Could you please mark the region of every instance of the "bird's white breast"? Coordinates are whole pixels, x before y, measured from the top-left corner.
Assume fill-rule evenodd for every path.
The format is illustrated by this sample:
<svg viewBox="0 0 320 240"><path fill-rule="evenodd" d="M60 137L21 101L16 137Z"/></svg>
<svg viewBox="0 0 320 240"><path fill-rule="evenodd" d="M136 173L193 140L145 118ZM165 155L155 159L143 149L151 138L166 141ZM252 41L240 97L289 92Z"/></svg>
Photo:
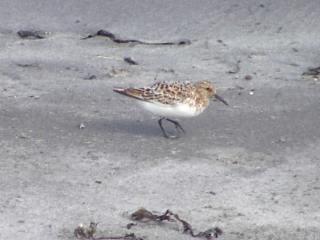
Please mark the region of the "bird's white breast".
<svg viewBox="0 0 320 240"><path fill-rule="evenodd" d="M197 111L197 107L192 107L191 108L189 104L182 103L173 105L169 105L158 103L154 103L142 101L138 101L139 105L143 107L146 110L157 116L175 119L193 117L198 115L203 111Z"/></svg>

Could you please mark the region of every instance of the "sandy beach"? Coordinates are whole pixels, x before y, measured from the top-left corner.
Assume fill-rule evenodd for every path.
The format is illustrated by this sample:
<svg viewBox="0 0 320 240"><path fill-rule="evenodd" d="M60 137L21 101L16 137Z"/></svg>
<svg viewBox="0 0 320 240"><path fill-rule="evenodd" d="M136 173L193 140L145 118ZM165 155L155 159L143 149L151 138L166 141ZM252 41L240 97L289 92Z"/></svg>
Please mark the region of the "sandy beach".
<svg viewBox="0 0 320 240"><path fill-rule="evenodd" d="M109 239L116 236L142 240L166 239L179 240L194 239L188 231L183 234L183 224L170 214L170 221L131 219L131 214L143 207L158 217L169 210L191 225L195 234L217 228L224 232L216 237L223 240L250 239L320 239L320 89L319 85L320 61L320 33L319 14L320 4L319 0L299 1L267 0L259 2L253 0L153 1L142 0L132 1L75 1L16 1L2 0L0 4L0 146L0 240L15 239L45 240L62 239L76 239L74 232L81 222L85 228L92 222L98 223L95 239ZM160 81L202 81L210 81L217 87L217 93L228 102L229 106L213 100L206 111L195 118L183 119L179 121L187 132L178 139L165 139L158 125L158 116L153 116L139 108L135 101L112 92L113 87L145 86ZM106 34L97 34L100 29Z"/></svg>

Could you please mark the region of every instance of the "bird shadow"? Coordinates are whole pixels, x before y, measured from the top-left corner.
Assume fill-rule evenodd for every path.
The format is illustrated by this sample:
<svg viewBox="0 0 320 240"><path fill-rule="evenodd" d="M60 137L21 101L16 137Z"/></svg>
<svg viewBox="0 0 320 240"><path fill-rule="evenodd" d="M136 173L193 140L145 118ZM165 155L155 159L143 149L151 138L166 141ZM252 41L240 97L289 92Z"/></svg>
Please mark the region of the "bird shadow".
<svg viewBox="0 0 320 240"><path fill-rule="evenodd" d="M111 133L109 134L125 133L129 135L136 135L153 137L157 136L162 137L164 136L157 119L138 120L124 119L119 120L115 119L101 119L89 123L87 128L96 129L92 131L102 132L101 131ZM179 134L175 128L174 124L163 120L163 125L166 131L171 134L175 135Z"/></svg>
<svg viewBox="0 0 320 240"><path fill-rule="evenodd" d="M125 119L118 120L114 119L110 120L111 119L103 119L93 122L91 122L89 127L92 129L96 129L96 131L103 131L108 132L111 134L121 133L125 133L129 135L155 136L161 136L162 134L161 130L158 125L157 121L148 120L144 121L139 121L128 119L123 120Z"/></svg>

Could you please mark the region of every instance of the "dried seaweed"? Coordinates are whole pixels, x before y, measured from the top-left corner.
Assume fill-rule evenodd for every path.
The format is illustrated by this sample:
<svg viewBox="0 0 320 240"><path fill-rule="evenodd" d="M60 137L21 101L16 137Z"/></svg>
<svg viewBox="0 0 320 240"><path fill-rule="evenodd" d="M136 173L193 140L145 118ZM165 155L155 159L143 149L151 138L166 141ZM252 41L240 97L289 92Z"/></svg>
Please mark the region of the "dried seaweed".
<svg viewBox="0 0 320 240"><path fill-rule="evenodd" d="M168 210L164 214L158 215L154 214L144 208L140 208L139 210L131 214L131 219L135 221L139 221L143 220L163 222L164 221L168 221L173 222L173 221L181 223L183 227L183 233L189 233L192 237L197 238L201 238L212 239L212 237L218 238L223 232L220 228L217 227L208 229L208 230L195 234L193 228L189 223L182 219L176 214ZM133 233L127 234L120 236L116 236L102 237L94 238L94 236L97 232L97 227L98 223L91 222L89 227L87 229L81 224L75 229L74 234L76 238L80 239L103 240L121 239L132 240L144 240L138 237ZM137 224L131 223L127 225L127 229L130 229Z"/></svg>
<svg viewBox="0 0 320 240"><path fill-rule="evenodd" d="M169 221L173 220L173 218L179 221L183 226L183 233L187 233L189 232L191 236L197 238L204 237L207 239L212 239L212 235L216 238L224 232L219 228L217 227L210 229L209 229L203 232L199 232L198 234L194 234L194 232L191 225L187 222L179 218L178 214L173 213L169 210L167 210L164 214L160 215L153 214L144 208L140 208L138 211L134 212L131 216L132 220L141 220L145 219L159 221Z"/></svg>
<svg viewBox="0 0 320 240"><path fill-rule="evenodd" d="M91 34L84 38L83 39L83 40L97 36L103 36L107 37L116 43L136 43L146 45L190 45L191 43L192 42L188 39L184 39L175 41L163 42L147 42L134 39L123 39L119 38L112 33L106 30L100 30L95 34L91 35Z"/></svg>
<svg viewBox="0 0 320 240"><path fill-rule="evenodd" d="M304 74L301 75L309 75L316 76L320 74L320 67L315 67L317 68L308 68L308 71L302 73Z"/></svg>
<svg viewBox="0 0 320 240"><path fill-rule="evenodd" d="M23 67L29 67L40 68L41 67L39 63L35 62L34 63L24 64L18 63L14 63L18 66Z"/></svg>
<svg viewBox="0 0 320 240"><path fill-rule="evenodd" d="M97 227L98 223L91 222L89 227L87 228L83 227L83 224L79 224L79 226L75 229L74 233L76 237L76 238L87 239L92 239L94 235L95 235L97 231Z"/></svg>
<svg viewBox="0 0 320 240"><path fill-rule="evenodd" d="M17 34L22 38L27 38L38 39L42 39L46 37L49 33L41 31L31 30L20 30L22 31L18 31Z"/></svg>

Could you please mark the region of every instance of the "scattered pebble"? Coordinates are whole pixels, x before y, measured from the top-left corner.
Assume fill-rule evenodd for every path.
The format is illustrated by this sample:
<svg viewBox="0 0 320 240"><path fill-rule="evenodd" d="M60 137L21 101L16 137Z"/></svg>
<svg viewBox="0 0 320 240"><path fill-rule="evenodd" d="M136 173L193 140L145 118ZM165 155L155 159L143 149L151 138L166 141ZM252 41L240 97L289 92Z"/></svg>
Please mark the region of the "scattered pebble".
<svg viewBox="0 0 320 240"><path fill-rule="evenodd" d="M137 65L139 64L130 57L126 57L125 56L124 61L132 65Z"/></svg>
<svg viewBox="0 0 320 240"><path fill-rule="evenodd" d="M275 142L277 143L283 143L287 142L287 139L282 137L281 139L280 137L280 139Z"/></svg>
<svg viewBox="0 0 320 240"><path fill-rule="evenodd" d="M252 80L252 76L250 75L246 75L245 78L245 80Z"/></svg>
<svg viewBox="0 0 320 240"><path fill-rule="evenodd" d="M79 126L79 129L84 129L85 127L85 126L82 122Z"/></svg>
<svg viewBox="0 0 320 240"><path fill-rule="evenodd" d="M27 135L25 133L21 133L20 138L24 138L23 139L27 138Z"/></svg>
<svg viewBox="0 0 320 240"><path fill-rule="evenodd" d="M29 97L31 98L38 99L40 98L40 96L34 95L30 95Z"/></svg>

